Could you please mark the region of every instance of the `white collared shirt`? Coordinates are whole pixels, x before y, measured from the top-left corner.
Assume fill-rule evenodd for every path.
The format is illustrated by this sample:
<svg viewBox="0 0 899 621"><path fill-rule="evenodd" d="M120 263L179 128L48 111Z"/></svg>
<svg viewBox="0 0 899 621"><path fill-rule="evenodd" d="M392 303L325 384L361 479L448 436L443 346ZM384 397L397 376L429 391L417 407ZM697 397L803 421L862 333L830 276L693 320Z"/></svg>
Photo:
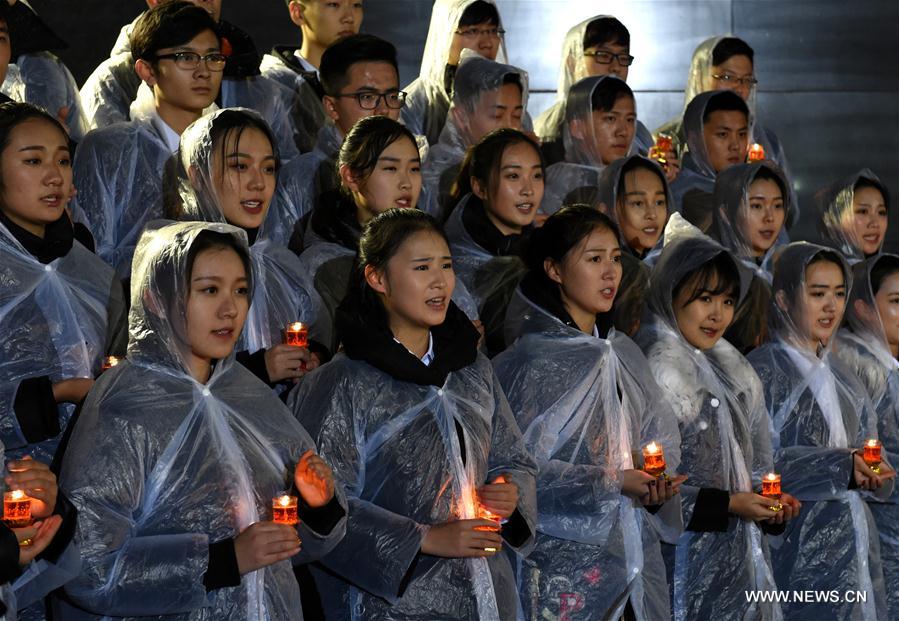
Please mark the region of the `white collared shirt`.
<svg viewBox="0 0 899 621"><path fill-rule="evenodd" d="M430 366L433 361L435 356L434 351L433 335L429 332L429 342L428 349L425 355L420 358L421 362L426 366ZM394 337L394 341L402 345L403 345L399 340ZM407 348L407 349L411 354L416 355L412 351Z"/></svg>
<svg viewBox="0 0 899 621"><path fill-rule="evenodd" d="M295 57L305 71L315 73L316 77L320 78L319 70L310 63L301 55L299 49L294 52Z"/></svg>
<svg viewBox="0 0 899 621"><path fill-rule="evenodd" d="M174 130L155 112L151 119L151 123L172 154L176 153L178 151L180 144L180 135Z"/></svg>

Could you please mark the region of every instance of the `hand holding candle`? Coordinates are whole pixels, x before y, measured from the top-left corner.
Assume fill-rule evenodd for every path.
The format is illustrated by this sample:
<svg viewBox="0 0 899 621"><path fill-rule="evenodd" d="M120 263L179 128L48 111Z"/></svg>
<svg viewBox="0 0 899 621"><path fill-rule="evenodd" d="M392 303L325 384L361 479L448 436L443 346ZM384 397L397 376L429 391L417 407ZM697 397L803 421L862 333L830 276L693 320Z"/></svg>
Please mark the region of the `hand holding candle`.
<svg viewBox="0 0 899 621"><path fill-rule="evenodd" d="M305 452L297 463L294 476L295 485L306 504L313 508L324 506L330 502L334 496L334 477L330 466L319 456L310 449Z"/></svg>
<svg viewBox="0 0 899 621"><path fill-rule="evenodd" d="M515 511L518 504L519 492L518 487L509 475L503 474L494 478L492 482L479 488L477 494L480 506L501 520L508 519Z"/></svg>
<svg viewBox="0 0 899 621"><path fill-rule="evenodd" d="M22 528L32 525L32 500L21 490L15 490L4 492L4 499L3 520L6 525L11 528ZM23 545L28 545L29 543L23 542Z"/></svg>
<svg viewBox="0 0 899 621"><path fill-rule="evenodd" d="M880 474L880 465L882 460L881 455L882 446L880 441L876 439L867 439L863 448L863 458L865 462L875 474Z"/></svg>
<svg viewBox="0 0 899 621"><path fill-rule="evenodd" d="M652 441L643 448L644 465L643 470L654 477L664 476L666 467L663 448L659 443Z"/></svg>
<svg viewBox="0 0 899 621"><path fill-rule="evenodd" d="M782 495L781 484L781 475L774 473L767 473L762 480L762 496L777 501L771 506L771 510L776 511L780 511L783 507L780 501Z"/></svg>
<svg viewBox="0 0 899 621"><path fill-rule="evenodd" d="M55 511L58 493L58 486L56 477L47 464L33 460L30 456L26 456L19 460L7 462L8 473L5 478L5 482L9 489L23 491L31 500L31 513L34 518L39 520L49 517Z"/></svg>

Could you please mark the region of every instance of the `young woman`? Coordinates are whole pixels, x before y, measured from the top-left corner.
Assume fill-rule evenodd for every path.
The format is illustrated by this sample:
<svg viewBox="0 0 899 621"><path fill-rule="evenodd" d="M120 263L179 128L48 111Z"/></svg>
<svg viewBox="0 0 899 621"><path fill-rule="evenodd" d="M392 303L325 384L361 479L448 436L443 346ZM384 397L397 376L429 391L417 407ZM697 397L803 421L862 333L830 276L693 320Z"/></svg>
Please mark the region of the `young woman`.
<svg viewBox="0 0 899 621"><path fill-rule="evenodd" d="M631 148L636 129L636 105L632 91L624 81L612 75L587 77L574 84L569 91L565 109L565 124L563 128L563 140L565 148L565 161L554 164L547 169L547 191L540 213L552 214L566 204L579 203L598 206L597 189L602 169L618 159L627 156Z"/></svg>
<svg viewBox="0 0 899 621"><path fill-rule="evenodd" d="M540 148L534 140L517 130L499 129L488 134L468 152L456 181L453 194L458 203L447 220L446 230L453 252L454 264L459 279L473 296L481 320L485 326L488 351L495 353L504 348L503 327L507 305L525 270L521 257L524 242L533 229L533 224L544 193L544 168Z"/></svg>
<svg viewBox="0 0 899 621"><path fill-rule="evenodd" d="M863 382L877 415L877 435L882 444L884 461L892 465L899 463L899 356L899 256L883 254L863 261L855 266L852 293L847 309L848 327L839 331L834 352L841 362ZM899 617L899 518L895 492L887 502L869 504L878 529L889 618Z"/></svg>
<svg viewBox="0 0 899 621"><path fill-rule="evenodd" d="M772 340L750 353L748 358L763 382L775 453L775 468L781 475L784 488L793 491L803 503L803 509L773 553L776 580L780 589L853 590L865 592L865 597L818 603L785 602L784 615L791 619L849 618L876 619L886 618L885 597L877 532L864 498L868 490L888 496L896 473L884 463L879 475L865 464L860 450L866 439L876 437L877 429L874 409L857 377L831 354L833 336L842 319L851 276L845 260L836 252L817 245L800 242L786 245L775 262L768 320Z"/></svg>
<svg viewBox="0 0 899 621"><path fill-rule="evenodd" d="M329 571L317 574L327 616L404 619L516 619L518 597L509 557L501 552L505 545L525 553L533 540L535 518L534 467L489 361L477 351L478 332L451 300L455 281L448 242L432 217L417 210L389 210L369 222L360 241L359 260L351 289L338 311L338 332L345 351L304 379L289 401L299 419L308 426L350 497L350 517L345 540L322 561ZM488 511L504 525L482 518Z"/></svg>
<svg viewBox="0 0 899 621"><path fill-rule="evenodd" d="M83 562L81 575L66 586L70 604L63 604L62 619L118 619L151 616L167 619L296 619L300 613L300 592L290 565L315 559L333 547L343 534L346 510L336 495L331 470L313 451L312 440L268 387L234 361L233 351L249 311L253 280L244 232L230 225L191 222L147 229L139 241L133 269L128 360L103 374L86 402L62 464L61 485L79 510L78 533ZM299 525L292 526L271 521L272 499L282 494L298 496Z"/></svg>
<svg viewBox="0 0 899 621"><path fill-rule="evenodd" d="M853 264L880 252L887 232L889 207L889 195L886 187L870 169L863 169L853 175L819 191L816 196L820 217L818 224L819 231L827 245L839 251Z"/></svg>
<svg viewBox="0 0 899 621"><path fill-rule="evenodd" d="M237 359L266 383L273 385L296 380L329 356L320 345L315 356L306 348L283 344L283 332L289 324L300 321L311 327L311 335L316 338L316 315L311 283L297 257L284 247L269 240L264 226L277 181L279 159L272 132L266 122L255 112L245 109L225 109L207 115L189 126L182 136L180 151L181 175L179 193L180 219L210 222L225 222L244 230L250 242L254 284L252 306L237 346Z"/></svg>
<svg viewBox="0 0 899 621"><path fill-rule="evenodd" d="M507 56L503 37L504 33L498 9L493 0L436 0L431 10L431 19L422 59L419 77L403 89L408 95L402 114L402 121L414 134L425 136L429 144L436 144L446 122L452 98L455 76L463 49L470 49L489 60L506 63Z"/></svg>
<svg viewBox="0 0 899 621"><path fill-rule="evenodd" d="M734 319L724 337L744 354L767 340L767 313L770 301L771 265L773 256L794 208L786 178L773 162L763 162L731 166L720 173L716 179L712 217L711 235L729 250L753 275L746 297L735 313Z"/></svg>
<svg viewBox="0 0 899 621"><path fill-rule="evenodd" d="M673 203L665 174L656 162L638 154L616 160L603 170L599 183L599 196L600 208L617 224L623 251L647 262L654 261L661 249L663 234Z"/></svg>
<svg viewBox="0 0 899 621"><path fill-rule="evenodd" d="M680 440L672 413L640 350L627 336L610 327L609 315L621 282L622 270L618 233L610 219L588 206L564 207L532 235L527 253L529 270L509 307L507 331L518 336L514 344L492 361L537 467L538 535L535 549L521 563L518 575L525 619L572 614L579 610L617 620L628 606L636 619L670 619L668 587L657 532L675 544L682 528L679 502L673 500L684 477L674 477L679 461ZM670 478L657 478L641 470L631 454L653 441L663 444Z"/></svg>
<svg viewBox="0 0 899 621"><path fill-rule="evenodd" d="M0 282L0 372L0 436L8 456L16 459L27 454L49 465L76 405L83 401L106 354L122 355L126 340L124 298L113 271L74 238L73 226L65 207L74 193L69 138L57 120L40 110L27 104L7 103L0 106L0 260L5 275Z"/></svg>
<svg viewBox="0 0 899 621"><path fill-rule="evenodd" d="M783 511L773 511L771 500L760 495L762 475L772 470L771 442L762 386L744 357L722 337L745 288L736 261L723 247L696 232L680 234L667 242L652 273L647 312L636 340L646 354L653 375L673 407L681 437L681 469L690 479L681 488L685 532L667 558L673 582L673 615L678 621L713 617L775 619L780 617L778 603L754 603L747 600L746 592L776 589L764 533L768 529L782 530L782 523L797 513L800 504L787 493L781 499Z"/></svg>

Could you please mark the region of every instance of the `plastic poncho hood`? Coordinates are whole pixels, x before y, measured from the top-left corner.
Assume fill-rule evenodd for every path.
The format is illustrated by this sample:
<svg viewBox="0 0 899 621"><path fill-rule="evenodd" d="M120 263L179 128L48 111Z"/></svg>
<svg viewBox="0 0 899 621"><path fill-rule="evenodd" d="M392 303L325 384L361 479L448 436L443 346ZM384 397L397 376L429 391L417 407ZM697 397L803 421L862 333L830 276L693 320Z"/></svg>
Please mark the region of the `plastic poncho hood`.
<svg viewBox="0 0 899 621"><path fill-rule="evenodd" d="M869 169L865 168L842 180L820 190L815 197L819 216L818 228L826 244L840 251L853 264L865 258L861 242L853 226L855 189L859 182L866 182L878 188L883 196L888 211L890 207L890 198L887 188L876 174Z"/></svg>

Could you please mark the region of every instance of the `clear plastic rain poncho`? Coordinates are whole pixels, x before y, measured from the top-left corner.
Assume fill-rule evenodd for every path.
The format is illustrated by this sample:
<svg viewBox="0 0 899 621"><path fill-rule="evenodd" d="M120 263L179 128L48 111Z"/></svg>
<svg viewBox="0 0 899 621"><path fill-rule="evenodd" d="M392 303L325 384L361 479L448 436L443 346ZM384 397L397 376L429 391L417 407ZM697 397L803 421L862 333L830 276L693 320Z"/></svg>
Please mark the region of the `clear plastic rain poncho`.
<svg viewBox="0 0 899 621"><path fill-rule="evenodd" d="M641 468L632 455L653 440L663 445L669 473L678 471L680 440L674 417L639 348L627 336L612 329L606 338L598 338L568 326L518 290L510 305L506 331L521 334L514 344L492 361L524 437L524 441L538 465L537 486L538 532L535 550L519 562L518 577L525 619L621 617L629 598L636 619L669 619L669 593L658 537L675 544L682 530L679 495L653 515L621 494L621 470Z"/></svg>
<svg viewBox="0 0 899 621"><path fill-rule="evenodd" d="M467 150L483 137L474 134L471 124L482 96L486 93L501 89L505 78L510 75L518 75L522 90L522 106L526 111L528 100L528 74L519 68L487 59L467 49L462 52L460 63L455 76L452 105L438 143L430 148L422 169L423 195L428 201L418 207L436 217L449 200L449 194Z"/></svg>
<svg viewBox="0 0 899 621"><path fill-rule="evenodd" d="M646 166L650 167L658 172L666 194L667 209L665 218L665 222L658 222L659 229L664 229L668 217L673 211L674 201L664 172L656 162L641 155L631 155L625 158L621 158L611 163L603 170L599 180L598 189L598 204L604 207L604 212L620 227L618 211L618 193L623 169L634 161L639 160ZM650 249L642 259L647 262L653 262L661 250L664 240L661 234L659 240L654 248ZM621 249L636 255L622 234L620 241Z"/></svg>
<svg viewBox="0 0 899 621"><path fill-rule="evenodd" d="M47 111L55 117L65 108L64 122L72 139L76 142L80 142L89 129L88 122L82 107L80 95L74 78L69 70L58 57L48 52L37 52L20 55L15 61L25 87L23 101L33 104ZM6 84L1 89L6 92ZM11 93L7 93L14 98Z"/></svg>
<svg viewBox="0 0 899 621"><path fill-rule="evenodd" d="M778 254L774 267L773 296L768 318L772 340L747 355L763 384L775 457L775 471L781 473L783 489L803 502L800 515L789 522L781 541L773 547L775 574L780 589L865 591L867 602L850 601L783 604L787 619L851 618L869 620L886 618L877 530L864 498L870 493L848 489L853 478L853 450L860 449L866 438L877 437L876 414L862 384L852 371L834 357L830 345L819 352L809 351L804 303L807 267L823 252L833 252L811 243L791 243ZM852 283L848 266L840 258L847 288ZM887 484L877 495L888 495L893 484Z"/></svg>
<svg viewBox="0 0 899 621"><path fill-rule="evenodd" d="M340 619L478 619L488 621L517 619L518 595L508 553L486 558L444 558L421 554L420 549L427 526L477 517L476 489L506 472L519 487L518 512L528 525L529 537L516 549L507 539L505 548L525 555L533 544L536 516L534 484L535 466L521 442L521 435L488 359L479 353L473 363L449 373L441 387L400 380L362 360L354 360L339 352L332 361L307 375L290 397L289 405L318 441L322 457L333 466L337 480L347 489L349 512L346 538L322 563L341 578L319 583L328 614Z"/></svg>
<svg viewBox="0 0 899 621"><path fill-rule="evenodd" d="M75 378L93 378L100 370L102 360L123 337L115 332L114 326L120 326L125 309L121 288L112 270L76 241L68 254L44 265L27 251L4 225L0 225L0 322L0 437L10 458L17 459L27 454L47 464L51 463L61 436L35 444L28 444L14 412L15 398L21 382L29 378L48 376L52 382ZM59 404L59 429L64 431L75 409L74 404Z"/></svg>
<svg viewBox="0 0 899 621"><path fill-rule="evenodd" d="M207 384L198 383L188 372L185 312L189 288L188 253L198 234L205 230L231 235L246 248L246 238L242 230L224 224L159 222L149 225L136 251L132 281L128 359L102 375L86 401L63 461L60 485L79 511L77 538L82 550L83 573L66 587L67 595L80 609L68 608L63 618L80 619L156 617L162 619L290 620L301 618L300 594L290 561L283 561L243 576L241 585L206 592L203 581L209 559L209 544L234 537L254 522L270 519L272 498L292 486L294 468L300 456L315 444L271 390L229 356L216 362ZM297 528L303 550L291 559L294 564L308 562L328 552L343 536L345 518L327 535L318 534L301 522Z"/></svg>
<svg viewBox="0 0 899 621"><path fill-rule="evenodd" d="M884 460L893 467L899 463L899 363L892 354L883 323L876 305L871 276L874 269L883 261L893 264L883 279L899 271L899 256L883 254L855 264L852 293L846 312L849 326L838 333L834 353L849 370L862 381L873 404L877 418L877 436L881 442ZM889 618L899 616L899 507L895 493L883 503L871 502L869 506L878 529Z"/></svg>
<svg viewBox="0 0 899 621"><path fill-rule="evenodd" d="M416 135L424 135L431 145L437 144L444 126L449 119L448 111L450 107L452 94L446 91L446 80L447 62L454 34L465 11L476 0L436 0L433 4L429 29L421 62L419 77L403 89L408 94L401 116L403 123ZM495 62L503 64L508 63L504 40L501 38ZM494 5L494 0L484 0ZM500 18L499 30L503 28Z"/></svg>
<svg viewBox="0 0 899 621"><path fill-rule="evenodd" d="M289 118L285 119L286 125L290 127L296 149L301 154L313 150L319 130L329 121L320 95L320 85L311 83L310 76L305 76L276 56L267 53L262 59L260 69L264 78L278 84L292 94L292 102L289 108ZM249 105L246 101L242 105Z"/></svg>
<svg viewBox="0 0 899 621"><path fill-rule="evenodd" d="M636 338L647 357L652 373L673 408L681 436L681 461L679 471L690 477L680 488L684 524L691 524L700 490L708 488L732 492L759 492L763 475L772 469L771 441L763 390L759 379L744 357L728 341L721 339L710 349L702 351L689 344L678 327L674 306L674 289L679 282L727 250L695 230L684 227L670 237L666 234L665 246L652 272L646 314ZM673 616L678 621L713 618L742 619L782 619L777 603L749 603L744 592L775 590L767 544L758 524L731 515L725 532L685 530L674 552L673 574ZM740 298L748 283L741 273Z"/></svg>
<svg viewBox="0 0 899 621"><path fill-rule="evenodd" d="M269 222L266 218L250 248L254 284L252 304L236 351L255 352L282 343L284 329L291 323L301 321L309 326L311 336L316 337L317 297L312 291L311 277L305 272L297 256L284 246L269 239L267 232ZM216 188L215 151L222 146L212 144L212 125L221 114L242 114L262 120L258 113L247 109L226 109L206 115L187 128L182 136L180 151L181 175L179 190L183 210L181 219L209 222L225 222ZM195 170L193 181L186 174L187 170ZM279 157L277 146L273 145L275 157Z"/></svg>
<svg viewBox="0 0 899 621"><path fill-rule="evenodd" d="M543 142L553 142L562 140L563 130L565 125L566 103L570 89L575 83L589 76L588 63L594 63L593 59L584 55L584 36L589 25L596 20L614 17L609 15L597 15L581 22L570 29L564 39L557 85L556 102L539 116L534 122L535 131ZM645 155L654 143L652 135L643 123L638 120L632 152Z"/></svg>
<svg viewBox="0 0 899 621"><path fill-rule="evenodd" d="M550 165L546 171L545 193L539 212L550 216L567 204L578 203L599 207L598 189L602 172L605 167L594 135L592 98L594 92L606 80L620 80L615 76L592 76L580 80L569 89L564 111L564 126L562 130L565 154L565 161ZM571 123L575 120L582 126L582 137L575 136L571 131Z"/></svg>
<svg viewBox="0 0 899 621"><path fill-rule="evenodd" d="M886 187L877 175L865 167L852 175L828 186L816 193L815 199L818 216L818 230L827 245L837 249L852 265L866 258L860 241L853 226L854 212L854 195L856 185L863 180L878 187L882 194L888 209L890 205L889 193Z"/></svg>
<svg viewBox="0 0 899 621"><path fill-rule="evenodd" d="M287 246L298 222L312 212L321 193L339 188L340 182L336 168L336 164L343 139L341 132L334 123L328 122L319 131L315 147L311 152L305 153L280 168L277 190L265 222L268 237L275 242Z"/></svg>

